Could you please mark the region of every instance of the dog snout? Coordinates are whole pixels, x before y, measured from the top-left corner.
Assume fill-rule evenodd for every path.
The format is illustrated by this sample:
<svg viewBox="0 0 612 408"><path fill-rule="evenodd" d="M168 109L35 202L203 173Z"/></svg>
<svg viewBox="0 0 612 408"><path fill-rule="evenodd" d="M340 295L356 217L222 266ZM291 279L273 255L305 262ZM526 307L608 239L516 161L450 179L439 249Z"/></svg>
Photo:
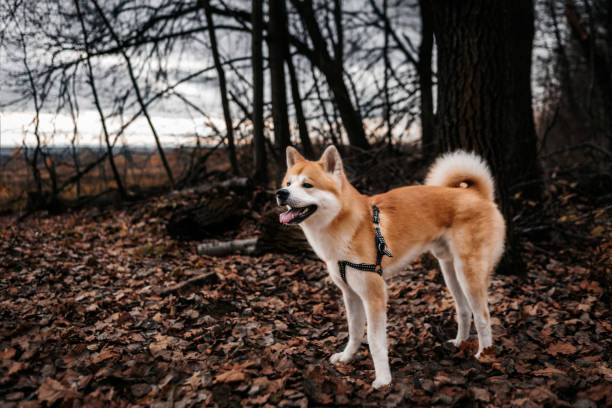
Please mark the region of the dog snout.
<svg viewBox="0 0 612 408"><path fill-rule="evenodd" d="M279 189L276 193L277 200L280 205L284 205L287 200L290 194L290 192L286 189Z"/></svg>

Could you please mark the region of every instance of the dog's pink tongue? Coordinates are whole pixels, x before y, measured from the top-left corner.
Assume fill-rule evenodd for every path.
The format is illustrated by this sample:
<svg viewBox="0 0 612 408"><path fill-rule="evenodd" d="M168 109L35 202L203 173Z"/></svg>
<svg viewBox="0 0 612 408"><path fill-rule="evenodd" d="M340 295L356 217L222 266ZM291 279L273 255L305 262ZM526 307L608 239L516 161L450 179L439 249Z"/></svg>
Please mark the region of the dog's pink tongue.
<svg viewBox="0 0 612 408"><path fill-rule="evenodd" d="M287 211L280 214L279 218L281 223L289 223L293 218L299 214L299 210L297 209L292 209Z"/></svg>

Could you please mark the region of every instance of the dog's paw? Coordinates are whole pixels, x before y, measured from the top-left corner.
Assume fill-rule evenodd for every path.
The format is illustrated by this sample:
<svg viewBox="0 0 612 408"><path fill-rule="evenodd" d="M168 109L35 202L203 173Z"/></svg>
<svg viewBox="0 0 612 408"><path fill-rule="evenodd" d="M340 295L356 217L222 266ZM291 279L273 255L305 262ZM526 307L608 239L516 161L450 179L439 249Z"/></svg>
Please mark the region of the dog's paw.
<svg viewBox="0 0 612 408"><path fill-rule="evenodd" d="M373 381L372 386L374 389L378 389L385 386L389 385L391 382L391 378L390 374L385 376L381 376L376 378L374 382Z"/></svg>
<svg viewBox="0 0 612 408"><path fill-rule="evenodd" d="M478 361L486 363L490 363L496 360L496 350L495 346L492 345L485 348L477 350L479 351L475 354L475 357Z"/></svg>
<svg viewBox="0 0 612 408"><path fill-rule="evenodd" d="M350 363L355 355L354 353L352 354L348 354L343 351L344 352L337 353L333 355L329 358L329 361L333 364L343 363L346 364Z"/></svg>
<svg viewBox="0 0 612 408"><path fill-rule="evenodd" d="M456 339L451 339L446 342L449 343L455 346L455 347L459 347L463 341L463 340L455 338Z"/></svg>
<svg viewBox="0 0 612 408"><path fill-rule="evenodd" d="M340 360L342 356L342 354L344 353L340 352L332 355L329 360L332 364L337 364Z"/></svg>
<svg viewBox="0 0 612 408"><path fill-rule="evenodd" d="M352 359L352 355L347 355L343 352L333 354L330 358L330 362L333 364L338 364L336 363L341 362L345 364L350 362Z"/></svg>

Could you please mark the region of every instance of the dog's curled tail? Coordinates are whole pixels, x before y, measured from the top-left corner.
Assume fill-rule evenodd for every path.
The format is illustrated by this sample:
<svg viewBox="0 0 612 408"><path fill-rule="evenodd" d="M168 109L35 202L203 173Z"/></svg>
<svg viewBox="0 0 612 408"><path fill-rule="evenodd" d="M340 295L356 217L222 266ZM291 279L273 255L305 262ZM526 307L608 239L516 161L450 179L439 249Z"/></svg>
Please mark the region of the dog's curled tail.
<svg viewBox="0 0 612 408"><path fill-rule="evenodd" d="M429 170L425 180L426 185L450 187L461 187L473 189L477 191L484 197L492 201L494 200L494 181L490 169L484 160L478 154L458 150L454 152L447 153L437 159Z"/></svg>

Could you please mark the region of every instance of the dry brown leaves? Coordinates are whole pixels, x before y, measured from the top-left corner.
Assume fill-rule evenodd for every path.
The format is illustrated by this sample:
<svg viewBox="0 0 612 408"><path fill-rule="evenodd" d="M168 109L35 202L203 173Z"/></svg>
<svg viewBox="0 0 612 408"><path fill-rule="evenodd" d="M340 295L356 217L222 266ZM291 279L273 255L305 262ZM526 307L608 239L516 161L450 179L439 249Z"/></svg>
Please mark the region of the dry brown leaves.
<svg viewBox="0 0 612 408"><path fill-rule="evenodd" d="M163 197L147 203L102 213L92 210L55 217L32 218L16 226L6 217L0 238L0 404L4 406L256 406L363 405L406 406L458 405L487 406L604 406L612 404L611 316L605 288L591 278L592 268L576 259L574 264L538 251L525 253L530 266L528 278L493 276L490 296L495 347L474 360L475 336L458 349L445 342L456 334L453 303L436 269L424 261L391 280L389 287L389 353L394 379L391 386L377 392L369 386L374 376L373 365L365 344L352 364L332 366L327 358L344 346L348 336L340 294L327 277L323 264L310 256L267 255L214 258L196 256L194 244L172 241L165 234L164 226L177 202ZM163 290L211 270L216 278L163 296Z"/></svg>

